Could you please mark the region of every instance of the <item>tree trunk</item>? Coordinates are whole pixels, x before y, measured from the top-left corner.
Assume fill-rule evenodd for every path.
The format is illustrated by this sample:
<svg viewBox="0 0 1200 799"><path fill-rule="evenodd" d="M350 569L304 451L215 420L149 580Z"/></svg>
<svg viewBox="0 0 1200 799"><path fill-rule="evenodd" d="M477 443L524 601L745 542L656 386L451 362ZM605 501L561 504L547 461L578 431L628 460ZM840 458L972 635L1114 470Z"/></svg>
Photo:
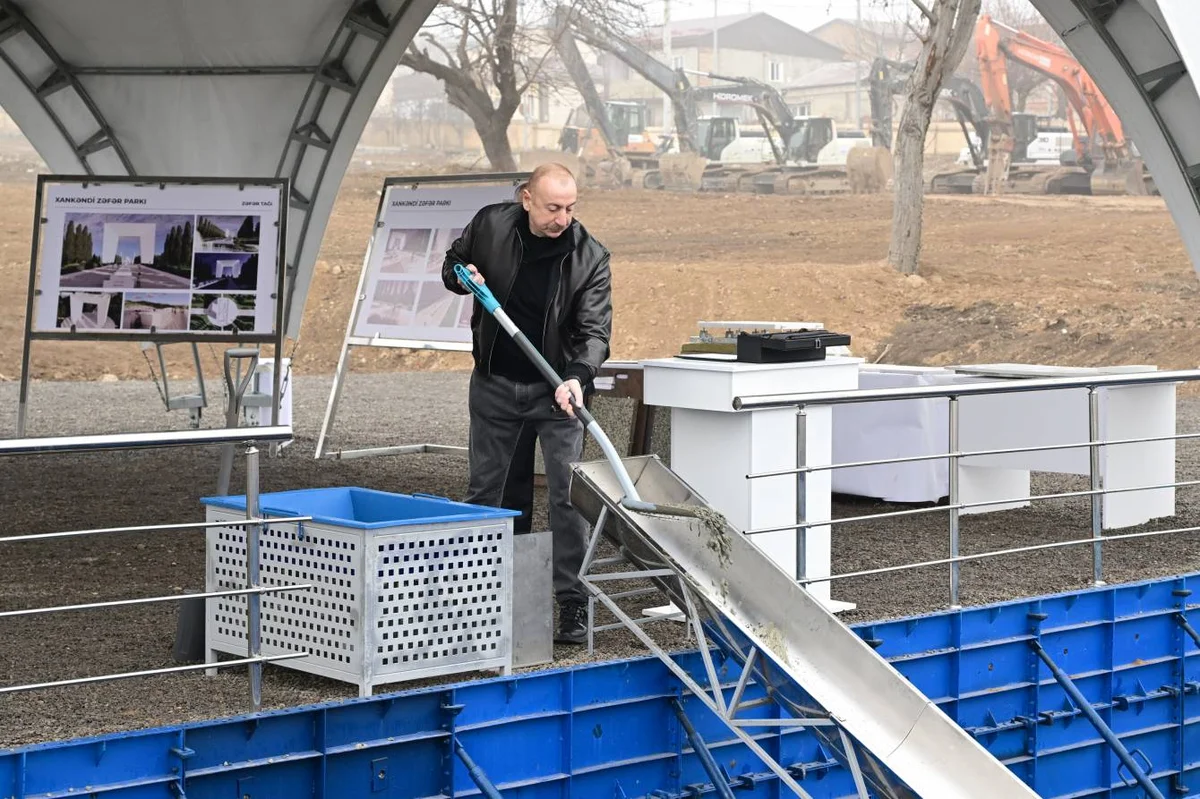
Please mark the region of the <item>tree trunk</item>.
<svg viewBox="0 0 1200 799"><path fill-rule="evenodd" d="M507 133L507 125L492 124L485 130L479 131L482 144L485 152L493 171L502 172L514 172L518 170Z"/></svg>
<svg viewBox="0 0 1200 799"><path fill-rule="evenodd" d="M926 103L926 96L922 94L909 99L903 110L897 135L892 232L888 258L891 265L903 274L914 274L918 272L921 246L924 190L923 169L925 140L930 121L933 103Z"/></svg>
<svg viewBox="0 0 1200 799"><path fill-rule="evenodd" d="M924 191L923 171L925 139L934 105L946 76L952 73L962 59L971 40L982 0L936 0L928 14L929 23L921 49L909 78L902 116L896 138L892 232L888 256L889 263L902 274L918 274L921 246Z"/></svg>

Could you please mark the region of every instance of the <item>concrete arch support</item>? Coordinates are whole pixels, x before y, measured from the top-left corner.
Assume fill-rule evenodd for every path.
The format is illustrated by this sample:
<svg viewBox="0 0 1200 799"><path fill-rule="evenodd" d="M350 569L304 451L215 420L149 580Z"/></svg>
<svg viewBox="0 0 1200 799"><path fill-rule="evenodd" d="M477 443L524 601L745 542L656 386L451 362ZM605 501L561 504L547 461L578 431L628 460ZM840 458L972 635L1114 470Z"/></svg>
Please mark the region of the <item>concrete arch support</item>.
<svg viewBox="0 0 1200 799"><path fill-rule="evenodd" d="M344 172L378 97L408 44L436 4L436 0L362 0L351 7L333 36L310 83L281 156L277 176L288 176L292 183L289 214L289 295L287 328L290 336L297 332L317 252Z"/></svg>
<svg viewBox="0 0 1200 799"><path fill-rule="evenodd" d="M1178 228L1193 265L1200 268L1200 99L1192 75L1200 68L1199 53L1190 53L1200 47L1200 21L1190 0L1032 0L1037 8L1056 29L1063 41L1099 85L1146 162Z"/></svg>

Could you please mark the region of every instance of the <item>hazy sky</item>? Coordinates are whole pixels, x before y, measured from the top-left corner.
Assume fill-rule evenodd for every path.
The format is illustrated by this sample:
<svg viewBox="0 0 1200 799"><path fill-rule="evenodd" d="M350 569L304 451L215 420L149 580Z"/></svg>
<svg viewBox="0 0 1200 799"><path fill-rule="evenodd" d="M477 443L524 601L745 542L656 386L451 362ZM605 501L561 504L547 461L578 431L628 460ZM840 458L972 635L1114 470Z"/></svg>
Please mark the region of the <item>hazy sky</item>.
<svg viewBox="0 0 1200 799"><path fill-rule="evenodd" d="M748 11L761 11L769 13L804 30L811 30L831 18L838 17L854 18L856 14L856 4L861 1L863 17L882 16L881 0L670 0L671 15L674 20L714 15L714 5L720 14L744 13ZM651 22L660 22L663 14L663 0L652 0L644 6ZM906 0L890 0L891 3L902 3Z"/></svg>

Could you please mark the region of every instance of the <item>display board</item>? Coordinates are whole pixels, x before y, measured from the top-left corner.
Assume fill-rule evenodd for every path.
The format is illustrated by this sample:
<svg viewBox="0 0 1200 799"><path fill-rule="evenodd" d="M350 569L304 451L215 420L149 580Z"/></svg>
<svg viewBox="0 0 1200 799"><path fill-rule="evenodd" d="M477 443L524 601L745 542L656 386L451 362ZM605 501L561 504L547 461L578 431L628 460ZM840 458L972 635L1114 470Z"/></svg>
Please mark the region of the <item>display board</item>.
<svg viewBox="0 0 1200 799"><path fill-rule="evenodd" d="M279 262L281 191L278 185L218 184L158 184L62 179L44 185L39 272L33 332L56 332L78 337L127 336L141 339L148 333L202 335L207 339L271 340L279 323L276 300L281 290Z"/></svg>
<svg viewBox="0 0 1200 799"><path fill-rule="evenodd" d="M77 175L39 175L37 184L18 413L18 435L24 434L32 340L121 340L141 342L235 342L239 344L274 344L277 376L283 333L285 212L290 182L274 178L167 178Z"/></svg>
<svg viewBox="0 0 1200 799"><path fill-rule="evenodd" d="M449 292L442 283L441 268L447 251L474 215L485 205L515 200L512 181L485 185L429 185L407 181L385 185L366 264L366 274L350 333L356 345L379 344L381 339L422 348L469 349L471 338L469 325L474 297Z"/></svg>
<svg viewBox="0 0 1200 799"><path fill-rule="evenodd" d="M346 374L350 347L360 346L471 351L470 321L474 296L457 294L445 288L440 271L447 251L480 208L496 203L515 202L518 188L529 177L529 173L484 173L385 179L371 237L369 241L326 412L317 443L315 457L322 458L327 434L333 421ZM435 445L414 445L370 450L370 454L427 451ZM337 457L354 457L350 452L338 452Z"/></svg>

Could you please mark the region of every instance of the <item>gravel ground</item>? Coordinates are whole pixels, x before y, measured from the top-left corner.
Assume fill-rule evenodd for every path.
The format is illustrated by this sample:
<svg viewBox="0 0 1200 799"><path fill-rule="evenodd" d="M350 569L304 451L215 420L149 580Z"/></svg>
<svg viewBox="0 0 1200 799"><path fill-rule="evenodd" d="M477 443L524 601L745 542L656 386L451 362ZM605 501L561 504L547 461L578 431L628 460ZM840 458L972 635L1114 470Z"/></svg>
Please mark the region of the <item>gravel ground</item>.
<svg viewBox="0 0 1200 799"><path fill-rule="evenodd" d="M205 515L198 499L216 490L218 448L36 456L13 461L0 475L6 536L112 526L198 521ZM0 563L0 611L204 590L204 549L202 532L156 532L10 545ZM248 686L243 670L212 677L184 674L81 685L0 696L0 747L239 714L248 709ZM169 603L101 613L86 611L6 619L0 625L0 683L10 685L171 666L177 607ZM328 447L338 449L426 442L459 445L466 443L465 373L409 372L351 376ZM425 492L460 499L466 483L466 458L458 454L424 454L337 461L312 458L330 386L330 377L299 377L295 381L295 444L262 463L262 491L352 484L402 493ZM36 383L30 392L29 436L183 429L187 418L165 412L151 382ZM1086 587L1091 577L1090 547L1072 547L963 564L961 601L968 605ZM938 514L835 527L833 558L835 572L848 572L941 557L947 553L945 516ZM963 553L1088 536L1090 516L1086 499L1044 501L1031 508L962 518ZM947 569L939 567L834 582L833 597L858 602L858 609L840 616L849 623L941 609L947 602ZM1107 545L1104 579L1116 583L1200 570L1200 543L1192 533ZM263 702L268 709L355 696L353 686L276 667L266 668ZM625 631L598 633L594 661L645 654L645 650ZM1200 526L1196 489L1184 488L1177 494L1177 516L1145 526L1149 529ZM619 447L623 445L628 403L601 400L596 413ZM1178 443L1179 480L1200 479L1200 451L1193 442ZM1086 489L1085 478L1034 475L1034 491L1040 493ZM845 516L901 509L884 503L838 498L834 515ZM1179 399L1178 430L1200 431L1200 398ZM669 649L687 645L680 625L664 623L651 628ZM582 647L556 647L554 667L589 661ZM16 408L16 383L0 384L0 402ZM658 595L628 601L631 612L663 603ZM667 431L661 413L654 446L665 457ZM544 527L544 499L539 493L535 524ZM209 390L214 410L223 402L219 384ZM234 470L234 492L242 492L240 459ZM204 419L204 427L221 426L215 411ZM397 691L433 681L394 685ZM441 681L472 679L468 672Z"/></svg>

